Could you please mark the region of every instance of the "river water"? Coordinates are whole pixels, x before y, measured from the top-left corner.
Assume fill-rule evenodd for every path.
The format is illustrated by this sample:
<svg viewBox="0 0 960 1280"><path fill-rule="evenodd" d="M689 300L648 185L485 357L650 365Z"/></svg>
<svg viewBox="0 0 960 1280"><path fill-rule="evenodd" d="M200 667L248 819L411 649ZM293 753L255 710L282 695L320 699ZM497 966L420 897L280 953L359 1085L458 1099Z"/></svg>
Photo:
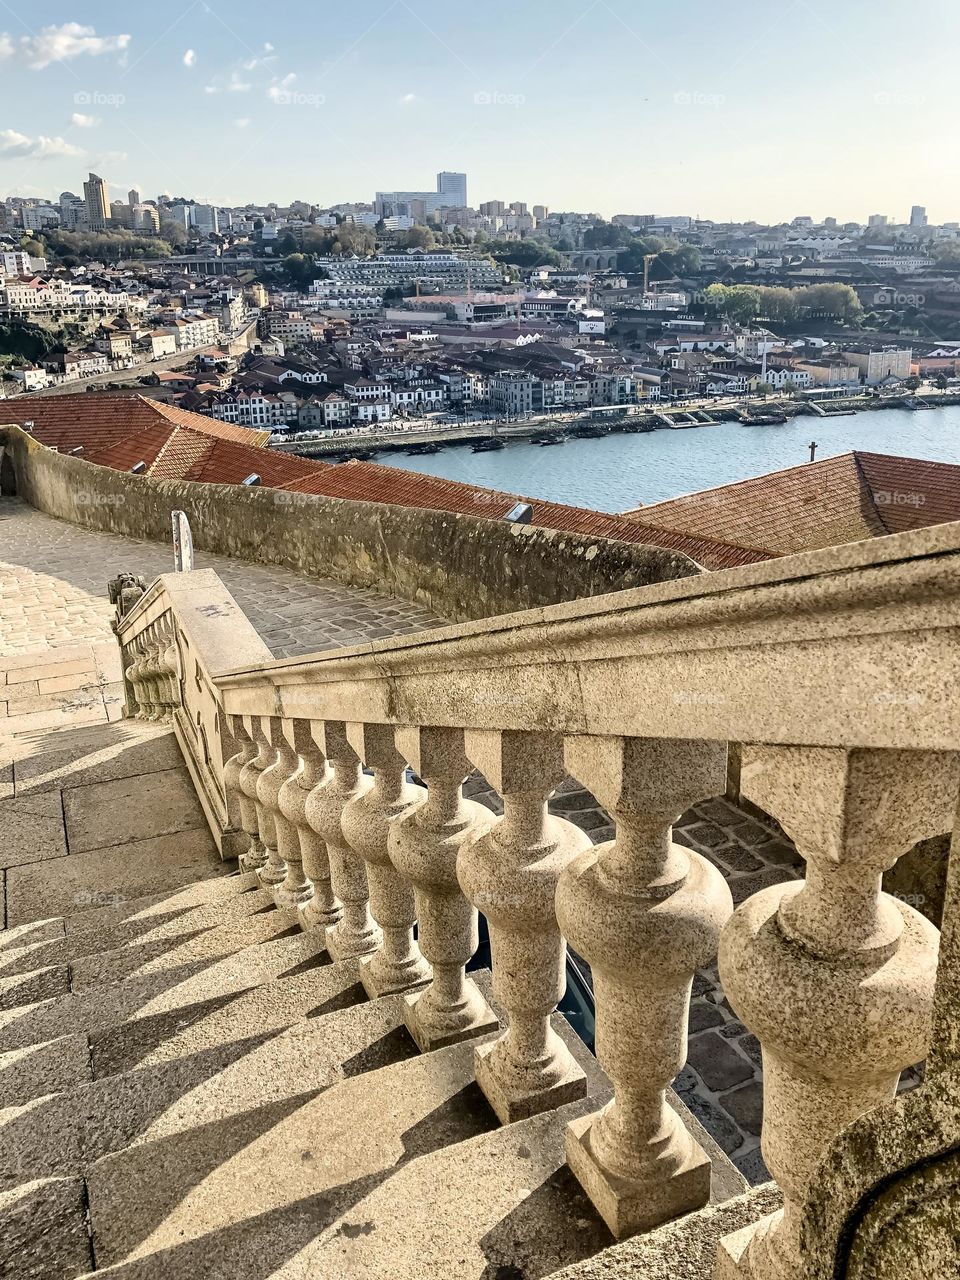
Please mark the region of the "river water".
<svg viewBox="0 0 960 1280"><path fill-rule="evenodd" d="M747 427L734 422L679 430L665 429L642 435L614 434L600 439L570 440L553 448L515 442L498 452L474 454L469 446L448 446L435 455L409 457L402 453L381 453L376 462L502 490L510 493L614 512L754 476L808 461L810 440L818 441L817 458L833 456L854 449L960 463L960 405L913 412L906 409L873 410L831 418L800 417L783 426Z"/></svg>

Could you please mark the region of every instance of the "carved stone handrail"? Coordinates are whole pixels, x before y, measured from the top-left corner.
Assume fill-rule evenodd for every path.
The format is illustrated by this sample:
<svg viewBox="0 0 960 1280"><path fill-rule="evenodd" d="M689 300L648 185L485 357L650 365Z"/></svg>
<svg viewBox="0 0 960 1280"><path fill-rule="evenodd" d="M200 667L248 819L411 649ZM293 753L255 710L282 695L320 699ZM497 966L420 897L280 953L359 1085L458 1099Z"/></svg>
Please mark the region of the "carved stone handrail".
<svg viewBox="0 0 960 1280"><path fill-rule="evenodd" d="M664 1102L664 1090L684 1062L691 975L720 949L722 977L731 1005L762 1042L770 1104L764 1123L763 1152L784 1193L784 1210L721 1247L717 1277L796 1280L809 1269L801 1227L822 1161L841 1129L893 1094L901 1068L925 1055L931 1042L937 931L880 889L880 875L917 839L949 829L960 783L960 701L955 696L960 629L960 526L950 525L334 652L276 662L259 656L208 676L217 716L287 726L286 743L310 737L336 768L332 776L319 775L305 805L306 821L326 844L347 920L328 934L337 955L376 955L380 942L365 891L365 867L383 867L383 831L362 816L379 812L387 826L386 857L417 899L420 945L434 972L430 987L406 997L408 1025L423 1050L496 1025L463 968L476 941L474 906L490 909L494 981L508 1019L497 1048L479 1046L478 1077L504 1120L572 1096L547 1021L558 993L556 966L566 936L594 966L599 1056L615 1083L614 1101L568 1126L567 1151L571 1167L616 1235L626 1235L706 1202L710 1166ZM760 891L730 914L729 892L708 861L671 842L669 825L688 802L723 791L725 746L744 742L741 787L782 821L807 863L807 880ZM616 840L579 853L546 825L543 808L557 754L618 820ZM190 698L207 639L165 589L148 593L117 626L138 680L143 659L150 702L149 626L170 614L177 634L180 696ZM428 782L428 798L393 816L394 792L369 793L359 766L397 770L395 751ZM490 772L505 797L505 818L493 827L459 793L468 758ZM410 937L403 893L380 898L376 901L402 953ZM545 922L529 961L537 982L517 979L536 920ZM554 911L542 885L559 880ZM510 754L525 741L534 755Z"/></svg>

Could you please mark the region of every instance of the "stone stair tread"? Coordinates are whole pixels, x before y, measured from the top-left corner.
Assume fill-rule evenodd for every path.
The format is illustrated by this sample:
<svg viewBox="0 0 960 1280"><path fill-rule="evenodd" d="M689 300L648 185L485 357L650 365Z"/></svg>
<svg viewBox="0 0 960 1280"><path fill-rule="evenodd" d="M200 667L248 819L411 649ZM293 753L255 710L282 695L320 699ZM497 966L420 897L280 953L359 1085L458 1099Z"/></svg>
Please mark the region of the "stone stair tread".
<svg viewBox="0 0 960 1280"><path fill-rule="evenodd" d="M154 895L138 901L143 905L124 904L124 908L135 907L133 914L120 919L107 916L100 921L99 927L62 929L60 933L5 950L0 949L0 975L24 972L50 964L71 964L86 957L125 947L177 938L243 920L258 913L275 909L271 891L260 888L254 876L244 876L245 886L238 890L236 886L241 877L199 882L205 885L228 884L232 886L226 893L195 905L182 905L168 910L171 894ZM172 897L182 903L183 894L177 891ZM121 908L114 908L114 917Z"/></svg>
<svg viewBox="0 0 960 1280"><path fill-rule="evenodd" d="M96 1254L101 1265L141 1258L163 1259L159 1270L143 1269L143 1275L188 1276L205 1255L213 1276L274 1276L285 1262L409 1162L498 1129L498 1122L474 1080L474 1051L498 1032L351 1077L295 1108L267 1107L258 1112L127 1149L91 1165L87 1177ZM609 1084L584 1046L578 1042L577 1056L589 1077L592 1110L609 1095ZM437 1204L437 1187L470 1185L459 1180L427 1183L417 1192ZM132 1192L149 1175L151 1186L149 1205ZM398 1265L390 1275L421 1274L417 1266ZM569 1043L576 1040L563 1018L554 1022ZM254 1259L249 1256L252 1238L258 1241Z"/></svg>
<svg viewBox="0 0 960 1280"><path fill-rule="evenodd" d="M142 941L81 958L71 965L72 990L77 991L147 976L152 973L202 960L231 956L244 949L279 939L286 935L302 935L296 910L272 908L247 917L233 923L167 938Z"/></svg>
<svg viewBox="0 0 960 1280"><path fill-rule="evenodd" d="M175 1010L144 1017L107 1028L89 1036L94 1076L100 1078L134 1068L172 1060L268 1031L278 1031L366 999L355 961L344 961L284 976L249 989Z"/></svg>
<svg viewBox="0 0 960 1280"><path fill-rule="evenodd" d="M0 1012L0 1051L76 1032L99 1033L113 1026L122 1025L217 1000L223 1000L252 987L278 979L280 975L307 964L312 966L327 960L323 939L317 935L302 934L256 945L228 957L192 963L109 986L87 990Z"/></svg>
<svg viewBox="0 0 960 1280"><path fill-rule="evenodd" d="M699 1211L671 1221L651 1231L617 1243L591 1258L571 1264L549 1274L543 1280L616 1280L642 1276L646 1280L678 1280L682 1277L711 1277L714 1273L717 1243L722 1238L782 1207L782 1195L774 1183L764 1183L720 1204L709 1204Z"/></svg>
<svg viewBox="0 0 960 1280"><path fill-rule="evenodd" d="M0 957L8 951L12 951L63 938L65 934L64 921L61 916L48 919L33 921L0 930Z"/></svg>
<svg viewBox="0 0 960 1280"><path fill-rule="evenodd" d="M79 1175L85 1166L112 1153L287 1099L305 1100L344 1079L417 1054L416 1046L404 1027L402 997L390 996L338 1010L278 1032L267 1031L183 1057L94 1080L0 1111L0 1186L50 1177Z"/></svg>
<svg viewBox="0 0 960 1280"><path fill-rule="evenodd" d="M0 1012L29 1004L34 1004L68 994L70 990L70 971L66 965L47 965L27 972L0 978Z"/></svg>
<svg viewBox="0 0 960 1280"><path fill-rule="evenodd" d="M0 1276L26 1280L69 1280L88 1271L94 1264L87 1224L85 1185L81 1177L40 1179L0 1193Z"/></svg>
<svg viewBox="0 0 960 1280"><path fill-rule="evenodd" d="M37 1097L53 1093L58 1093L90 1080L92 1076L89 1042L86 1034L73 1034L0 1054L0 1099L5 1107L19 1106Z"/></svg>
<svg viewBox="0 0 960 1280"><path fill-rule="evenodd" d="M255 873L247 872L188 882L179 888L173 887L154 893L69 914L63 917L66 936L91 931L99 932L104 926L168 916L200 906L233 898L260 886Z"/></svg>
<svg viewBox="0 0 960 1280"><path fill-rule="evenodd" d="M87 1180L96 1255L102 1267L135 1256L161 1253L192 1241L205 1246L209 1260L224 1275L230 1273L262 1224L278 1227L286 1211L301 1212L304 1202L311 1202L312 1237L323 1225L322 1201L331 1217L350 1206L359 1188L373 1185L406 1159L428 1149L491 1129L497 1122L472 1079L475 1040L448 1047L348 1079L304 1103L284 1101L107 1156L87 1169ZM264 1253L258 1249L259 1274L269 1274ZM150 1182L150 1196L141 1195L145 1180ZM167 1274L180 1276L176 1266Z"/></svg>

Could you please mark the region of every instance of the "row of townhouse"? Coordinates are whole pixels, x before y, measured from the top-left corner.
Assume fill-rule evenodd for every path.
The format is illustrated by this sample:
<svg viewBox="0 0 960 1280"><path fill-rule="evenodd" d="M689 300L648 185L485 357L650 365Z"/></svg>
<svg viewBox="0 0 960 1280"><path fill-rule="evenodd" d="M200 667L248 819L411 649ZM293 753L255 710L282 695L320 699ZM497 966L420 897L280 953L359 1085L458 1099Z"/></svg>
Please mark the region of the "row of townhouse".
<svg viewBox="0 0 960 1280"><path fill-rule="evenodd" d="M503 370L489 374L486 380L486 394L481 396L497 416L515 417L550 409L598 407L624 405L647 397L648 381L635 378L631 371L592 370L568 375L544 376L517 370Z"/></svg>
<svg viewBox="0 0 960 1280"><path fill-rule="evenodd" d="M112 291L74 282L34 278L29 280L7 279L0 289L0 313L8 315L24 315L37 312L98 310L119 312L145 309L146 303L144 299L133 297L123 290Z"/></svg>

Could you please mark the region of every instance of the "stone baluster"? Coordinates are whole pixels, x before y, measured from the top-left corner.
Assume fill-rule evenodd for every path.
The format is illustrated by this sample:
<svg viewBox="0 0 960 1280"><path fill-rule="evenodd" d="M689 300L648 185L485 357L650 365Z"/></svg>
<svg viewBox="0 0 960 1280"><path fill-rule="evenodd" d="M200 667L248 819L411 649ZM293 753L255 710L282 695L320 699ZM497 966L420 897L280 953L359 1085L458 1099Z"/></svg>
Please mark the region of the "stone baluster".
<svg viewBox="0 0 960 1280"><path fill-rule="evenodd" d="M305 721L281 720L281 730L285 743L285 754L289 753L295 763L279 790L275 817L278 853L286 868L285 879L275 887L274 898L279 908L299 908L310 901L314 893L314 886L305 871L302 843L304 829L323 847L320 839L307 825L305 815L306 796L323 777L322 760L314 745L310 742L321 766L319 774L301 756L300 746L303 736L309 737L309 728ZM297 725L302 726L300 737L297 731ZM326 883L329 889L329 872ZM323 855L325 861L326 853L324 846Z"/></svg>
<svg viewBox="0 0 960 1280"><path fill-rule="evenodd" d="M158 668L163 685L165 704L170 717L181 706L180 681L180 656L175 625L171 616L167 618L159 637Z"/></svg>
<svg viewBox="0 0 960 1280"><path fill-rule="evenodd" d="M291 844L287 856L287 878L278 892L278 906L281 896L298 900L301 927L307 931L324 930L340 921L343 908L333 892L328 854L325 842L309 823L306 814L306 804L311 793L324 787L333 780L333 773L313 738L309 720L296 719L283 721L284 731L288 742L302 759L302 769L291 777L281 790L279 800L283 814L296 829L299 858L297 863Z"/></svg>
<svg viewBox="0 0 960 1280"><path fill-rule="evenodd" d="M549 792L565 777L562 736L545 733L483 730L466 732L466 755L503 797L504 815L485 833L465 842L457 861L458 878L465 895L488 920L491 945L494 994L510 1015L507 1031L494 1043L476 1048L476 1079L501 1122L510 1123L586 1095L586 1076L549 1021L566 988L566 945L557 925L555 899L559 874L574 857L592 847L588 836L571 823L547 814Z"/></svg>
<svg viewBox="0 0 960 1280"><path fill-rule="evenodd" d="M128 646L124 656L126 664L124 668L124 675L129 694L128 709L132 714L132 718L145 719L147 710L145 699L146 695L140 675L140 665L143 655L143 644L142 637L137 636Z"/></svg>
<svg viewBox="0 0 960 1280"><path fill-rule="evenodd" d="M148 631L146 637L145 655L142 666L142 675L148 690L150 709L149 720L158 722L164 719L166 709L164 704L161 674L159 664L160 647L155 634L155 628L151 627Z"/></svg>
<svg viewBox="0 0 960 1280"><path fill-rule="evenodd" d="M882 892L881 875L918 841L950 828L960 775L960 756L937 752L744 745L741 784L744 794L780 820L806 862L806 880L776 885L756 893L738 908L720 940L720 972L726 994L737 1015L762 1043L764 1071L763 1157L784 1193L784 1210L721 1242L716 1274L724 1280L802 1280L808 1273L799 1226L803 1205L826 1147L839 1131L868 1109L894 1097L901 1070L925 1057L930 1042L939 931L911 906Z"/></svg>
<svg viewBox="0 0 960 1280"><path fill-rule="evenodd" d="M259 728L267 741L273 758L257 779L256 796L262 813L261 832L267 855L265 863L256 872L263 887L274 889L286 880L287 866L278 849L279 833L278 824L285 822L277 801L281 787L299 766L298 758L283 736L280 717L260 717Z"/></svg>
<svg viewBox="0 0 960 1280"><path fill-rule="evenodd" d="M367 955L381 946L381 935L370 914L365 863L347 844L341 825L344 807L351 799L369 789L373 781L362 774L360 761L347 740L345 724L341 721L311 721L315 741L332 768L332 775L309 794L305 810L308 823L326 844L333 890L342 905L342 913L338 922L326 927L326 944L332 959L339 960ZM307 928L318 928L324 913L318 913L312 900L301 912L301 923Z"/></svg>
<svg viewBox="0 0 960 1280"><path fill-rule="evenodd" d="M462 729L405 727L396 730L396 747L428 786L427 798L407 809L389 828L388 847L392 864L414 887L421 950L433 969L433 980L424 991L406 996L405 1023L422 1052L493 1031L499 1024L476 984L465 976L465 965L479 946L477 910L464 898L455 874L459 848L470 835L483 833L493 821L493 815L483 806L463 798L461 784L469 766L464 750Z"/></svg>
<svg viewBox="0 0 960 1280"><path fill-rule="evenodd" d="M221 710L219 714L220 734L224 752L231 752L224 762L222 772L222 784L226 809L228 829L235 832L246 831L243 819L242 806L246 799L242 792L239 779L243 767L256 753L255 744L244 735L236 735L232 722L235 718L227 716Z"/></svg>
<svg viewBox="0 0 960 1280"><path fill-rule="evenodd" d="M234 733L238 740L250 744L245 750L245 759L239 775L241 819L243 827L250 838L250 848L239 860L241 871L259 871L267 861L267 850L263 839L262 820L262 810L257 799L257 785L261 772L272 762L269 745L259 728L255 731L255 722L259 727L259 718L232 716Z"/></svg>
<svg viewBox="0 0 960 1280"><path fill-rule="evenodd" d="M370 998L416 989L430 980L430 969L413 937L416 914L413 888L392 865L388 850L388 833L393 822L414 803L425 798L425 789L406 782L404 761L396 748L392 726L352 723L347 725L347 738L360 759L375 772L373 787L354 796L343 808L342 831L352 850L365 861L371 914L382 932L382 948L360 960L361 980Z"/></svg>
<svg viewBox="0 0 960 1280"><path fill-rule="evenodd" d="M138 636L134 643L135 649L135 657L129 669L129 677L134 688L139 710L138 718L145 720L154 720L156 707L153 698L153 691L147 677L149 654L149 637L146 631Z"/></svg>
<svg viewBox="0 0 960 1280"><path fill-rule="evenodd" d="M694 972L714 958L721 927L733 911L730 892L719 872L702 857L672 841L672 823L695 801L724 792L726 744L696 741L577 735L565 741L565 764L617 819L617 838L580 855L561 873L556 902L561 932L592 967L596 1009L596 1052L614 1085L614 1098L605 1108L567 1125L567 1162L614 1235L619 1239L706 1204L710 1193L711 1163L666 1100L666 1090L686 1061L689 1003Z"/></svg>

